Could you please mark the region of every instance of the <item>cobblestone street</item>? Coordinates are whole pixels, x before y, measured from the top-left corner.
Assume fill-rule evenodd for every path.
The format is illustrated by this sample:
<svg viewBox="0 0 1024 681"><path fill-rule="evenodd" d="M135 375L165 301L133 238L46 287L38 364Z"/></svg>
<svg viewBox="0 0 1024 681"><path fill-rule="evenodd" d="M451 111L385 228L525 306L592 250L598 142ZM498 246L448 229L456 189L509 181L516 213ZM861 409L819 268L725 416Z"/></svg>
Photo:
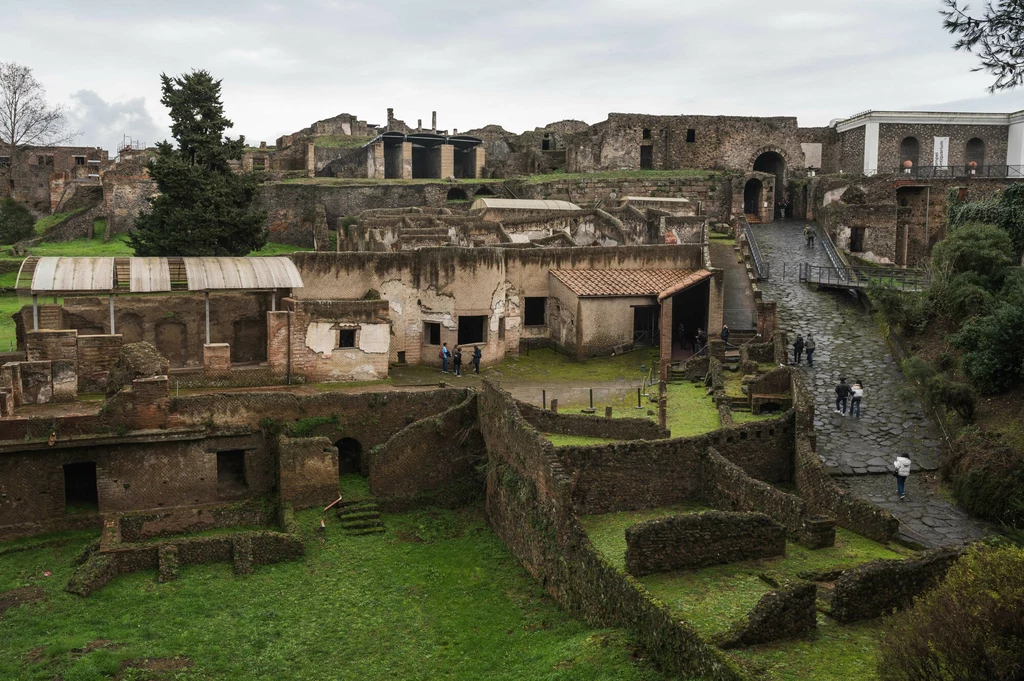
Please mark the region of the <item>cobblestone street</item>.
<svg viewBox="0 0 1024 681"><path fill-rule="evenodd" d="M851 490L892 511L900 520L905 535L927 546L957 543L985 534L985 526L970 520L958 508L936 495L935 486L908 489L908 500L899 502L891 472L893 459L899 454L909 455L914 464L910 485L924 471L937 471L941 454L941 436L911 387L907 385L870 315L864 311L853 292L821 289L799 282L798 264L829 265L828 257L818 238L813 249L807 247L802 232L804 221L783 221L753 227L763 257L770 265L770 279L761 283L766 298L778 301L780 327L788 332L791 344L796 333L813 334L817 347L812 368L804 361L800 369L816 398L815 425L818 435L818 450L828 471ZM861 381L865 389L860 418L835 413L835 386L841 377Z"/></svg>

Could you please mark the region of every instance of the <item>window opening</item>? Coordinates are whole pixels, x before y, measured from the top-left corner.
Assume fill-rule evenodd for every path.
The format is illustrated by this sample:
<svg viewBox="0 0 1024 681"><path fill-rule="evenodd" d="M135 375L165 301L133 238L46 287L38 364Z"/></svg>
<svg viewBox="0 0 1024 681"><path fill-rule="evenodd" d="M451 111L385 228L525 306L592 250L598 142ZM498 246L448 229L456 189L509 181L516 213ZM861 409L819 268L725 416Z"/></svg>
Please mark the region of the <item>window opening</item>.
<svg viewBox="0 0 1024 681"><path fill-rule="evenodd" d="M695 143L695 129L688 129L686 135L686 143Z"/></svg>
<svg viewBox="0 0 1024 681"><path fill-rule="evenodd" d="M486 335L487 315L460 316L458 323L458 334L457 341L460 345L486 342Z"/></svg>
<svg viewBox="0 0 1024 681"><path fill-rule="evenodd" d="M339 329L339 338L337 348L356 348L356 329Z"/></svg>
<svg viewBox="0 0 1024 681"><path fill-rule="evenodd" d="M651 138L651 130L646 128L642 130L642 138L646 140L652 139Z"/></svg>
<svg viewBox="0 0 1024 681"><path fill-rule="evenodd" d="M230 450L216 453L217 459L217 479L218 487L222 490L242 489L247 487L245 472L245 450Z"/></svg>
<svg viewBox="0 0 1024 681"><path fill-rule="evenodd" d="M546 297L525 297L525 318L524 322L526 326L544 326L546 323Z"/></svg>
<svg viewBox="0 0 1024 681"><path fill-rule="evenodd" d="M440 323L430 322L424 322L424 335L427 339L427 344L432 345L441 345L440 334Z"/></svg>
<svg viewBox="0 0 1024 681"><path fill-rule="evenodd" d="M78 462L63 465L65 498L65 513L76 513L98 511L98 494L96 466L95 462Z"/></svg>

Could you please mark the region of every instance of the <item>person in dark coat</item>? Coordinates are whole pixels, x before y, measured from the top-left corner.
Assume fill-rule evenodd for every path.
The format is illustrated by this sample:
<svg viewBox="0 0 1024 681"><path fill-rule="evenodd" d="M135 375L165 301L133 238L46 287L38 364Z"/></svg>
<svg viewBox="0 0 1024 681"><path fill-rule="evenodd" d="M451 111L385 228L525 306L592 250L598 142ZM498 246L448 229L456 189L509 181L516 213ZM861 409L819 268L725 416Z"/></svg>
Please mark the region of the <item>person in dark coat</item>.
<svg viewBox="0 0 1024 681"><path fill-rule="evenodd" d="M480 347L476 346L473 353L472 358L472 362L474 366L474 372L479 375L480 372L480 363L482 356L482 352Z"/></svg>
<svg viewBox="0 0 1024 681"><path fill-rule="evenodd" d="M835 412L845 416L846 414L847 400L852 393L851 387L847 383L845 377L840 377L840 383L835 387L836 399L836 407Z"/></svg>
<svg viewBox="0 0 1024 681"><path fill-rule="evenodd" d="M816 349L816 342L813 337L813 336L810 332L805 342L805 350L808 363L808 366L813 367L813 355Z"/></svg>
<svg viewBox="0 0 1024 681"><path fill-rule="evenodd" d="M696 338L696 346L698 353L702 356L706 356L706 348L708 341L707 333L699 327Z"/></svg>
<svg viewBox="0 0 1024 681"><path fill-rule="evenodd" d="M794 362L799 365L801 363L803 351L805 347L805 342L801 334L797 334L796 339L793 345L794 355Z"/></svg>
<svg viewBox="0 0 1024 681"><path fill-rule="evenodd" d="M454 349L453 358L453 373L456 377L461 375L462 352L460 346L456 345Z"/></svg>
<svg viewBox="0 0 1024 681"><path fill-rule="evenodd" d="M730 330L727 324L723 324L720 336L723 341L727 343L729 338Z"/></svg>
<svg viewBox="0 0 1024 681"><path fill-rule="evenodd" d="M677 327L678 335L680 339L681 349L684 350L686 349L688 345L685 326L684 322L680 322Z"/></svg>

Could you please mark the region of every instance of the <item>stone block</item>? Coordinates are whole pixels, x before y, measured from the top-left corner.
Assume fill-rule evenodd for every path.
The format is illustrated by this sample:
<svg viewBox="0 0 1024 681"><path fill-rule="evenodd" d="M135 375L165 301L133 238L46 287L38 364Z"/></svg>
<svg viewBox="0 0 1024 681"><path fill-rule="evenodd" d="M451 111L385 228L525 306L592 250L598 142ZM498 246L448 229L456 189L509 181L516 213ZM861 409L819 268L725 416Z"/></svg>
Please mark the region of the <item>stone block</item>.
<svg viewBox="0 0 1024 681"><path fill-rule="evenodd" d="M77 362L73 360L52 360L51 374L54 402L72 402L76 400L78 395L78 369Z"/></svg>
<svg viewBox="0 0 1024 681"><path fill-rule="evenodd" d="M53 398L52 365L51 361L37 361L20 363L21 384L22 400L23 404L43 404L51 402Z"/></svg>
<svg viewBox="0 0 1024 681"><path fill-rule="evenodd" d="M220 377L229 376L231 368L230 353L230 345L226 343L204 344L204 372L207 377Z"/></svg>
<svg viewBox="0 0 1024 681"><path fill-rule="evenodd" d="M63 360L77 360L77 330L40 330L40 331L25 331L25 344L28 361Z"/></svg>

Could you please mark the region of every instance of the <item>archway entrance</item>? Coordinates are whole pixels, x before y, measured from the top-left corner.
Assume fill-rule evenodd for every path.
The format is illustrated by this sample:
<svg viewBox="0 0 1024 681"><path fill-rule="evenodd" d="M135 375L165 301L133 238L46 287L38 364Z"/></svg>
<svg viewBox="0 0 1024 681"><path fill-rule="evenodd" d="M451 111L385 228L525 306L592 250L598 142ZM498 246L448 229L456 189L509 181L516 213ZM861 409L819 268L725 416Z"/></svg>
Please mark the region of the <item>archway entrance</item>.
<svg viewBox="0 0 1024 681"><path fill-rule="evenodd" d="M464 190L460 188L452 188L448 190L446 198L447 201L464 201L468 200L468 196Z"/></svg>
<svg viewBox="0 0 1024 681"><path fill-rule="evenodd" d="M763 184L761 180L756 178L752 178L746 182L744 189L744 213L749 216L760 216L763 197Z"/></svg>
<svg viewBox="0 0 1024 681"><path fill-rule="evenodd" d="M335 443L335 445L338 451L339 471L339 476L361 472L361 461L362 445L358 440L351 438L343 438Z"/></svg>
<svg viewBox="0 0 1024 681"><path fill-rule="evenodd" d="M768 173L774 175L776 179L775 184L775 199L774 216L780 217L780 202L784 200L786 195L785 188L786 161L779 152L771 151L767 151L758 156L753 165L753 171Z"/></svg>

